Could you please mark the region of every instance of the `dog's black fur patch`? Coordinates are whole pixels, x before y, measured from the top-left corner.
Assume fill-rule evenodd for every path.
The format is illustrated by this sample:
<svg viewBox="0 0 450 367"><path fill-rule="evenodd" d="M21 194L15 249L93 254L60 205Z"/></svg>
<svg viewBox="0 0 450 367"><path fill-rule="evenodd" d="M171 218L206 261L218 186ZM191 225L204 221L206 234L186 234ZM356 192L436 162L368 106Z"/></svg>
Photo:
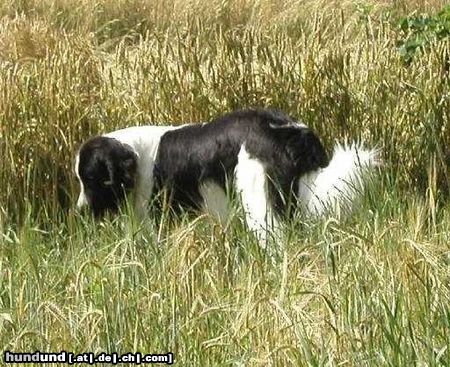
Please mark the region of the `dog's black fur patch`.
<svg viewBox="0 0 450 367"><path fill-rule="evenodd" d="M83 184L86 198L96 217L100 217L107 212L117 212L119 205L124 199L127 193L131 191L134 187L137 164L137 157L132 148L124 144L113 138L99 136L88 140L81 148L79 154L78 174Z"/></svg>
<svg viewBox="0 0 450 367"><path fill-rule="evenodd" d="M269 198L277 213L285 212L287 204L295 193L299 177L308 172L327 166L328 160L325 150L319 139L311 129L299 125L291 118L278 111L249 109L231 112L207 124L190 125L165 133L160 141L154 173L157 189L168 188L170 192L171 207L179 206L190 208L200 208L202 204L202 197L199 189L202 182L213 181L225 190L227 180L232 180L241 147L245 142L245 148L252 158L256 158L265 166L269 179Z"/></svg>

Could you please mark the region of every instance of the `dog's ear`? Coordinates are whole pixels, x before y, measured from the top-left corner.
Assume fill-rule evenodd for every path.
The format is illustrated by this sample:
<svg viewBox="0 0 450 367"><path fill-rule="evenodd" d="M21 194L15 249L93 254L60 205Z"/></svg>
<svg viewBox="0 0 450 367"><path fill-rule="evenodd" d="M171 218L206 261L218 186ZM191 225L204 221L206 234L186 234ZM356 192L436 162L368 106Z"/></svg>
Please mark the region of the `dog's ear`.
<svg viewBox="0 0 450 367"><path fill-rule="evenodd" d="M302 167L303 170L308 171L315 170L319 168L323 168L327 166L329 162L326 152L319 138L309 129L302 129L301 134L297 134L289 139L287 143L287 150L289 157L297 166Z"/></svg>
<svg viewBox="0 0 450 367"><path fill-rule="evenodd" d="M121 170L122 184L127 188L131 188L134 184L137 168L137 156L135 152L129 147L124 147L126 148L120 158L119 162L120 172Z"/></svg>

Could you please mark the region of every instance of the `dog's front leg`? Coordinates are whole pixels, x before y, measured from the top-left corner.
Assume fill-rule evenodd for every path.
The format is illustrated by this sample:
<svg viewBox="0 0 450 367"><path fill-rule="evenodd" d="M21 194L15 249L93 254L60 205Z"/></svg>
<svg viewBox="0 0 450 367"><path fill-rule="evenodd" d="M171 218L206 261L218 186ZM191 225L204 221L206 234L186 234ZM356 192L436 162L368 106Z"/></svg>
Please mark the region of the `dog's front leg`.
<svg viewBox="0 0 450 367"><path fill-rule="evenodd" d="M149 206L152 195L154 184L154 176L152 170L147 171L149 172L144 173L140 173L136 182L136 186L134 196L134 209L137 215L140 219L144 219L148 216Z"/></svg>

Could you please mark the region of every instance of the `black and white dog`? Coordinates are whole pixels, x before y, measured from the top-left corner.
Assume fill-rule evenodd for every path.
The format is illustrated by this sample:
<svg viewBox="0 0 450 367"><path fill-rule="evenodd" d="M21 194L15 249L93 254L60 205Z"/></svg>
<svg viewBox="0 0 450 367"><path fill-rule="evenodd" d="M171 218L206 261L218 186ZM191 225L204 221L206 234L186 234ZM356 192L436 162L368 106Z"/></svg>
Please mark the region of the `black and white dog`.
<svg viewBox="0 0 450 367"><path fill-rule="evenodd" d="M309 214L321 215L328 210L337 213L343 208L351 207L362 187L365 167L376 165L376 150L367 151L358 146L336 148L333 158L329 161L325 150L320 140L313 131L304 125L277 111L248 109L229 113L209 123L174 126L144 126L127 128L90 139L82 145L76 157L75 171L80 182L81 190L77 206L89 205L97 218L107 212L116 212L128 194L132 194L136 211L144 216L153 195L163 189L168 191L171 206L206 210L225 220L228 212L227 189L231 185L240 194L249 228L265 239L266 227L275 228L277 219L290 213L293 206L299 202Z"/></svg>

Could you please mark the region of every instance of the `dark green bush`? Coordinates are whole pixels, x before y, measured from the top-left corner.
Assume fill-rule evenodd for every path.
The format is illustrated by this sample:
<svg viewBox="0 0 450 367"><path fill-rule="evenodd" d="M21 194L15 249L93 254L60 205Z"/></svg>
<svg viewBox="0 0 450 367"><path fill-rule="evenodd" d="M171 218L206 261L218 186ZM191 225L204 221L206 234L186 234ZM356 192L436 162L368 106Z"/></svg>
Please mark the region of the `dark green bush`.
<svg viewBox="0 0 450 367"><path fill-rule="evenodd" d="M401 18L398 24L400 32L400 38L398 41L398 45L400 54L405 63L409 64L417 53L429 46L433 42L450 38L450 5L446 5L441 11L434 15L422 14L419 15L415 14Z"/></svg>

